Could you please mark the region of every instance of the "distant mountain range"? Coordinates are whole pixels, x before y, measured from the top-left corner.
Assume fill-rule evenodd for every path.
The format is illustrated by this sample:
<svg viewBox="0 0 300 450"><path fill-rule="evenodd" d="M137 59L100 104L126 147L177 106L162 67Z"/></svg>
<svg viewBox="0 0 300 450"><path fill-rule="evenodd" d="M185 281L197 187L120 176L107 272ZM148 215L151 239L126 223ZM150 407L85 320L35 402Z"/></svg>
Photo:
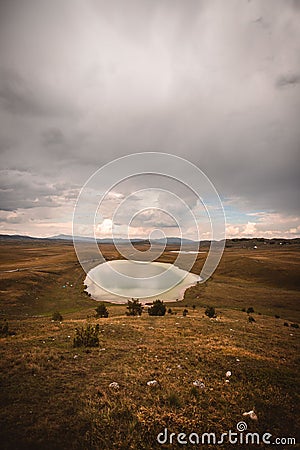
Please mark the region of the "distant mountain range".
<svg viewBox="0 0 300 450"><path fill-rule="evenodd" d="M231 239L226 239L226 247L236 246L241 247L261 246L263 244L293 244L300 245L300 238L287 239L283 238L235 238ZM71 235L60 234L51 237L43 238L21 235L14 235L0 234L0 240L10 239L11 240L20 240L35 241L33 240L47 241L51 240L58 241L73 241L73 236ZM148 239L137 238L129 240L130 239L119 238L114 240L110 238L104 238L102 239L97 239L98 244L111 244L115 243L120 245L129 243L134 244L150 244ZM175 237L167 237L167 245L181 246L185 246L199 244L199 242L184 238L182 239ZM76 239L83 242L94 242L94 239L90 237L78 237ZM165 239L156 239L151 242L159 244L165 243ZM200 242L201 246L209 245L211 241L205 240Z"/></svg>
<svg viewBox="0 0 300 450"><path fill-rule="evenodd" d="M111 244L115 243L118 244L127 244L128 242L135 243L141 243L139 244L145 243L149 244L149 240L140 238L131 239L121 238L115 238L114 240L110 238L104 238L102 239L97 239L98 243L106 244L104 243ZM181 245L195 244L196 241L184 238L182 239L175 237L167 237L166 240L168 245L178 245L183 244ZM46 239L67 240L73 240L73 236L69 235L60 234ZM76 236L76 240L81 241L89 242L93 242L94 240L93 238ZM165 243L165 239L161 238L162 239L154 239L152 242L159 244Z"/></svg>
<svg viewBox="0 0 300 450"><path fill-rule="evenodd" d="M61 234L45 238L41 238L21 235L11 235L1 234L0 239L12 239L16 240L21 239L36 240L34 239L45 240L60 240L73 241L73 236L69 235ZM128 242L135 243L149 243L148 239L137 238L133 239L118 238L114 239L108 238L104 238L102 239L97 239L97 243L108 244L114 244L112 243L121 244L127 244ZM182 239L175 237L167 237L167 244L172 245L179 245L181 244L186 245L191 244L195 244L195 241L188 239ZM81 236L76 236L76 241L89 242L94 242L94 238ZM163 243L166 241L163 239L156 239L151 242L159 243Z"/></svg>

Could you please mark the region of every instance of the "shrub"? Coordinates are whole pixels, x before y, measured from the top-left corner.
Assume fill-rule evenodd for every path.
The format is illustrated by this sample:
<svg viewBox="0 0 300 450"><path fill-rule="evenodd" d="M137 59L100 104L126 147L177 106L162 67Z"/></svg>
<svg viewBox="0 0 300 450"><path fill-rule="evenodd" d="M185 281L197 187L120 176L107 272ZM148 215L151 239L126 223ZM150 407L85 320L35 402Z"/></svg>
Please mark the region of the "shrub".
<svg viewBox="0 0 300 450"><path fill-rule="evenodd" d="M109 314L107 309L104 303L102 303L95 309L96 313L96 317L105 318L107 318Z"/></svg>
<svg viewBox="0 0 300 450"><path fill-rule="evenodd" d="M165 399L166 404L173 408L180 408L182 405L181 401L177 394L176 393L172 393Z"/></svg>
<svg viewBox="0 0 300 450"><path fill-rule="evenodd" d="M279 315L275 315L275 318L278 319L281 317Z"/></svg>
<svg viewBox="0 0 300 450"><path fill-rule="evenodd" d="M284 322L284 326L289 327L289 326L288 322Z"/></svg>
<svg viewBox="0 0 300 450"><path fill-rule="evenodd" d="M299 328L299 325L296 323L291 323L291 325L290 326L294 328Z"/></svg>
<svg viewBox="0 0 300 450"><path fill-rule="evenodd" d="M205 311L205 315L206 315L210 318L215 318L217 315L214 307L212 307L208 306Z"/></svg>
<svg viewBox="0 0 300 450"><path fill-rule="evenodd" d="M198 400L199 396L199 388L198 388L194 386L190 389L190 394L191 396L197 398Z"/></svg>
<svg viewBox="0 0 300 450"><path fill-rule="evenodd" d="M254 318L251 316L249 316L248 319L249 322L252 323L256 322Z"/></svg>
<svg viewBox="0 0 300 450"><path fill-rule="evenodd" d="M173 314L172 309L170 307L167 312L169 313L167 314Z"/></svg>
<svg viewBox="0 0 300 450"><path fill-rule="evenodd" d="M8 323L6 319L4 319L3 323L0 324L0 337L3 337L12 336L16 334L14 331L10 331L9 328Z"/></svg>
<svg viewBox="0 0 300 450"><path fill-rule="evenodd" d="M242 310L242 312L246 312L246 308L244 308L246 307L242 308L241 312Z"/></svg>
<svg viewBox="0 0 300 450"><path fill-rule="evenodd" d="M253 307L249 307L247 310L247 312L248 314L253 313L254 313L254 308Z"/></svg>
<svg viewBox="0 0 300 450"><path fill-rule="evenodd" d="M6 320L4 320L3 324L0 324L0 335L3 336L8 336L9 331L8 330L8 324Z"/></svg>
<svg viewBox="0 0 300 450"><path fill-rule="evenodd" d="M183 314L184 318L188 313L188 310L186 309L183 310Z"/></svg>
<svg viewBox="0 0 300 450"><path fill-rule="evenodd" d="M75 332L75 336L73 342L73 346L76 347L98 347L99 345L99 324L95 325L97 326L88 325L85 329L82 326L79 330L79 328L76 328Z"/></svg>
<svg viewBox="0 0 300 450"><path fill-rule="evenodd" d="M128 312L127 310L126 315L131 316L141 316L143 309L143 305L138 301L140 300L132 298L132 300L128 300L127 306Z"/></svg>
<svg viewBox="0 0 300 450"><path fill-rule="evenodd" d="M55 311L52 315L52 316L51 320L54 321L61 321L63 320L63 316L57 311Z"/></svg>
<svg viewBox="0 0 300 450"><path fill-rule="evenodd" d="M195 311L196 307L196 305L192 305L193 311Z"/></svg>
<svg viewBox="0 0 300 450"><path fill-rule="evenodd" d="M164 316L166 312L166 307L162 301L158 299L154 301L152 306L148 309L148 314L151 316Z"/></svg>
<svg viewBox="0 0 300 450"><path fill-rule="evenodd" d="M5 337L9 335L8 326L7 320L5 319L3 323L0 324L0 335L1 337Z"/></svg>

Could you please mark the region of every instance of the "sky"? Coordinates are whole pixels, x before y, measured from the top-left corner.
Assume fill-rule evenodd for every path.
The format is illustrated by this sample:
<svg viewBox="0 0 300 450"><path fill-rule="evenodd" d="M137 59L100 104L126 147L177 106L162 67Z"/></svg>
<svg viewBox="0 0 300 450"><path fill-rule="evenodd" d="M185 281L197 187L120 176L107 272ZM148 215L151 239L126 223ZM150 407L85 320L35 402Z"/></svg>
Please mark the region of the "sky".
<svg viewBox="0 0 300 450"><path fill-rule="evenodd" d="M108 2L100 0L0 0L0 139L1 169L0 234L20 234L44 237L62 233L71 234L74 205L81 188L95 171L116 158L139 152L164 152L187 159L201 169L213 183L224 205L227 237L300 237L299 185L300 133L300 0L112 0ZM168 235L178 235L178 227L171 220L174 209L180 219L183 233L187 237L194 237L194 231L180 202L154 191L161 181L146 184L148 191L142 199L134 191L143 187L143 180L132 179L111 189L104 202L97 223L97 235L104 238L111 235L114 209L129 195L126 205L128 211L144 210L135 215L131 227L132 236L147 237L155 228ZM188 205L199 221L202 238L208 234L199 201L177 186L174 190L185 199L189 198Z"/></svg>

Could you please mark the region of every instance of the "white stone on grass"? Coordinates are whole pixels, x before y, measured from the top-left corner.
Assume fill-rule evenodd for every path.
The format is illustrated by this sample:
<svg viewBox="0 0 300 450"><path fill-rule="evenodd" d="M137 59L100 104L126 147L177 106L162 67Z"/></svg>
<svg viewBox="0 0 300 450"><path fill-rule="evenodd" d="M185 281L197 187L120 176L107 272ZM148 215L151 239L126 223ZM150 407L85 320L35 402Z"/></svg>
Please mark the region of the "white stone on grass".
<svg viewBox="0 0 300 450"><path fill-rule="evenodd" d="M254 420L258 420L258 418L255 412L253 411L255 410L252 410L248 412L244 412L243 415L244 417L249 416L250 418L250 419Z"/></svg>
<svg viewBox="0 0 300 450"><path fill-rule="evenodd" d="M158 385L158 381L156 380L150 380L152 381L148 381L147 384L149 386L154 386Z"/></svg>
<svg viewBox="0 0 300 450"><path fill-rule="evenodd" d="M201 380L196 380L193 382L193 386L200 387L198 388L204 389L205 387L205 385L203 381Z"/></svg>

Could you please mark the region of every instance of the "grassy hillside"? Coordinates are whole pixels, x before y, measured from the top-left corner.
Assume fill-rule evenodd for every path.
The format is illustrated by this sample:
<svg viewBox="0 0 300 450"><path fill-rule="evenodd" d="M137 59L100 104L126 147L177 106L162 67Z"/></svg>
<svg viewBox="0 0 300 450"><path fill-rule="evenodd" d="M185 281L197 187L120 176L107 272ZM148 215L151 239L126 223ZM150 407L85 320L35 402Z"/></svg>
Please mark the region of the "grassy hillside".
<svg viewBox="0 0 300 450"><path fill-rule="evenodd" d="M215 432L219 438L222 432L236 429L236 424L242 420L247 423L248 429L262 434L268 432L274 437L296 437L299 443L299 329L290 325L299 321L299 250L297 246L265 246L259 249L234 247L227 248L217 272L205 285L198 285L188 290L183 301L169 304L173 313L162 317L150 317L145 311L141 317L127 317L125 305L108 305L109 317L101 320L94 317L96 304L83 293L82 283L85 276L77 262L71 243L37 241L31 242L1 242L1 317L8 319L9 329L16 334L0 338L1 365L0 440L2 449L132 449L183 448L181 444L159 445L155 437L167 427L170 433ZM99 348L73 348L76 327L100 324ZM216 306L217 317L210 319L204 314L206 305ZM51 322L51 314L58 309L64 316L63 322ZM253 306L255 322L250 323L244 309ZM118 256L110 245L102 248L111 259ZM241 415L254 408L258 421ZM200 254L193 270L197 272L205 255ZM160 259L170 262L175 254L167 253ZM297 446L276 445L276 448L297 448ZM238 448L253 448L248 444L239 444ZM118 383L118 390L108 386L113 382ZM148 386L147 381L158 381L154 386ZM217 448L233 448L227 443ZM189 311L186 317L182 315L184 307ZM17 269L28 269L15 272L3 272ZM196 380L204 385L193 386ZM185 448L198 448L192 444Z"/></svg>

